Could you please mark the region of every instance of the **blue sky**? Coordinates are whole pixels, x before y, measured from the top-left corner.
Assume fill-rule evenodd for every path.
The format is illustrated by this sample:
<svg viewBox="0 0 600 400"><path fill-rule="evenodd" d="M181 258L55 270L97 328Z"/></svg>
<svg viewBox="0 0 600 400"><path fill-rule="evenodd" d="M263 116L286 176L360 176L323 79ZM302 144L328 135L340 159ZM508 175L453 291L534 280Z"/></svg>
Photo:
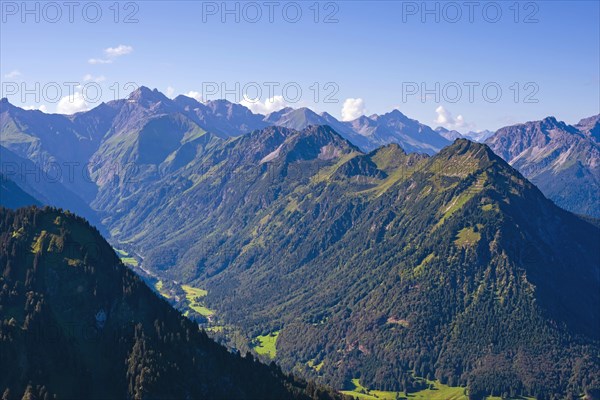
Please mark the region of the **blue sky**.
<svg viewBox="0 0 600 400"><path fill-rule="evenodd" d="M69 8L59 1L50 6L43 2L29 2L26 11L21 2L3 1L0 47L0 72L2 95L18 106L41 108L47 112L74 112L126 94L135 85L147 85L171 96L189 94L205 100L224 97L232 101L244 100L255 111L267 112L287 105L329 112L339 118L349 119L361 114L383 113L395 108L425 124L465 130L497 129L502 126L552 115L569 123L600 112L600 7L598 1L480 2L341 1L337 2L226 2L229 13L223 14L223 2L163 1L119 2L76 2L70 22ZM260 103L254 99L260 88ZM97 4L103 15L97 17Z"/></svg>

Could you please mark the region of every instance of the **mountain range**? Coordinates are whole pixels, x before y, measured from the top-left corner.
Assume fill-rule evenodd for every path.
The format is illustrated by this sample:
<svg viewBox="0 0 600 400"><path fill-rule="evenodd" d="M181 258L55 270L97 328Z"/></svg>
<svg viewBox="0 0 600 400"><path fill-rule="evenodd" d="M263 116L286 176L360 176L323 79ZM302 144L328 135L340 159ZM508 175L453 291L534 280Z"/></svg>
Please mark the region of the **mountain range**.
<svg viewBox="0 0 600 400"><path fill-rule="evenodd" d="M210 101L204 104L182 95L172 100L156 90L140 87L127 98L102 104L92 110L68 116L21 109L2 99L0 103L0 124L3 173L35 197L44 199L46 204L70 209L93 221L95 216L80 203L92 204L94 208L101 208L103 189L115 177L134 172L145 180L159 173L154 167L182 146L177 162L184 162L186 152L193 147L192 141L208 131L222 140L272 125L279 125L297 129L312 125L329 124L365 149L370 150L381 144L398 142L411 151L422 151L431 154L450 143L428 127L406 117L397 111L381 116L363 117L349 123L341 123L327 113L319 115L306 108L296 110L286 109L265 116L253 113L244 106L223 100ZM22 182L29 168L37 169L35 180L37 193L32 193ZM138 170L141 164L152 165L146 170ZM128 197L127 192L118 197Z"/></svg>
<svg viewBox="0 0 600 400"><path fill-rule="evenodd" d="M489 130L475 131L470 131L466 133L461 133L455 130L449 130L441 126L436 128L435 127L435 131L445 138L451 141L461 138L468 139L477 142L483 142L494 134L494 132Z"/></svg>
<svg viewBox="0 0 600 400"><path fill-rule="evenodd" d="M134 255L156 290L231 349L255 351L265 362L274 359L285 370L339 388L351 388L354 381L371 388L407 393L423 388L429 380L468 388L470 398L500 395L560 398L600 387L600 256L597 250L600 234L597 221L570 213L554 205L573 200L547 194L561 185L564 195L570 185L585 186L597 176L598 117L589 118L572 127L552 119L500 129L482 145L460 138L453 142L398 111L342 122L306 109L285 109L262 117L239 105L220 100L203 104L181 95L174 100L142 87L130 96L72 116L52 115L49 121L42 112L20 110L3 100L0 116L3 152L14 160L2 167L8 195L17 205L32 200L61 207L67 200L89 208L114 245ZM45 178L55 165L73 161L79 175L32 185L27 174L15 167L29 161ZM594 216L595 188L574 190L573 211ZM525 178L535 175L542 192ZM72 161L69 156L81 143L82 149ZM543 179L556 181L554 186L543 186ZM24 198L14 184L35 199ZM28 242L43 234L39 227ZM263 352L265 340L273 347Z"/></svg>
<svg viewBox="0 0 600 400"><path fill-rule="evenodd" d="M222 140L274 125L300 130L310 125L327 125L365 152L390 143L399 144L405 151L434 154L459 137L486 143L497 153L535 183L545 195L565 209L599 218L600 210L596 200L600 194L598 183L599 147L598 116L590 117L573 126L555 120L557 125L553 128L541 121L501 128L497 133L486 131L462 133L440 127L433 129L407 117L397 110L381 115L362 116L352 121L342 122L327 113L318 114L307 108L285 108L267 115L254 114L245 106L218 99L202 103L183 95L170 99L156 90L140 87L127 98L102 104L89 111L67 116L20 109L4 99L0 102L1 145L19 157L34 162L37 168L51 176L50 184L66 183L59 192L75 192L67 197L80 199L96 208L102 187L116 175L125 175L133 171L148 180L160 172L155 170L139 171L139 159L145 164L159 164L180 146L191 149L190 141L208 131ZM48 204L71 209L91 220L95 217L80 204L76 207L47 193L42 193ZM4 175L16 174L12 161ZM529 132L530 126L542 126L535 135ZM172 136L160 135L165 131L180 132ZM55 179L57 165L62 173ZM15 182L23 179L12 176Z"/></svg>
<svg viewBox="0 0 600 400"><path fill-rule="evenodd" d="M534 121L502 128L485 141L491 149L503 158L540 188L543 193L557 204L570 211L600 218L600 115L581 120L577 125L569 125L550 116L541 121Z"/></svg>

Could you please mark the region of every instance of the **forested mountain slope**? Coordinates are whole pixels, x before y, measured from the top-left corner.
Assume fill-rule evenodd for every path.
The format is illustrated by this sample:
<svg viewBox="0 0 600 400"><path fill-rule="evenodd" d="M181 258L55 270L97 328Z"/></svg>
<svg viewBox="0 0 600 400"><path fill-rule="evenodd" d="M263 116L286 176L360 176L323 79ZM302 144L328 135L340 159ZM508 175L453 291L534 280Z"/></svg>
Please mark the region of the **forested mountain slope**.
<svg viewBox="0 0 600 400"><path fill-rule="evenodd" d="M137 276L122 264L108 243L84 219L53 209L24 208L14 211L0 207L0 372L0 385L4 399L39 398L137 398L183 399L188 398L235 399L329 399L341 396L284 374L275 365L267 366L259 363L250 355L243 357L231 353L213 341L193 323L156 296Z"/></svg>

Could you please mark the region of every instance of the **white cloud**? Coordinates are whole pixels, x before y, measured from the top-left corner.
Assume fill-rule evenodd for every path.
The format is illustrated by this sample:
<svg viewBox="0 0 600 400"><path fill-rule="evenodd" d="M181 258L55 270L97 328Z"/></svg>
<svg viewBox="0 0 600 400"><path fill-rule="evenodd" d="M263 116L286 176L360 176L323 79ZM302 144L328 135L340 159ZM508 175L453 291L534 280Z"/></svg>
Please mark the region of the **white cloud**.
<svg viewBox="0 0 600 400"><path fill-rule="evenodd" d="M130 54L133 50L133 47L125 45L119 45L119 46L112 48L110 47L104 50L105 53L107 57L112 58L118 57L124 55Z"/></svg>
<svg viewBox="0 0 600 400"><path fill-rule="evenodd" d="M171 86L168 86L166 90L166 96L169 98L173 98L175 93L175 89Z"/></svg>
<svg viewBox="0 0 600 400"><path fill-rule="evenodd" d="M110 64L114 61L110 59L100 59L92 58L88 60L88 63L93 65L96 64Z"/></svg>
<svg viewBox="0 0 600 400"><path fill-rule="evenodd" d="M239 103L248 108L254 113L262 114L266 115L273 112L278 111L288 106L285 101L283 96L278 95L271 98L266 99L264 103L260 102L260 100L246 98Z"/></svg>
<svg viewBox="0 0 600 400"><path fill-rule="evenodd" d="M76 92L72 95L63 97L59 101L56 108L57 113L64 114L73 114L78 112L87 110L89 108L81 92Z"/></svg>
<svg viewBox="0 0 600 400"><path fill-rule="evenodd" d="M20 71L18 70L13 70L3 76L5 77L3 78L9 79L13 79L18 77L22 75Z"/></svg>
<svg viewBox="0 0 600 400"><path fill-rule="evenodd" d="M200 92L194 91L190 91L184 95L191 98L192 98L198 101L198 102L202 102L203 100Z"/></svg>
<svg viewBox="0 0 600 400"><path fill-rule="evenodd" d="M28 110L38 110L42 112L47 113L47 108L45 105L42 105L38 106L26 106L22 107L23 109Z"/></svg>
<svg viewBox="0 0 600 400"><path fill-rule="evenodd" d="M87 82L91 81L97 83L102 82L106 80L105 76L102 75L98 76L94 76L90 74L86 74L83 78L84 81Z"/></svg>
<svg viewBox="0 0 600 400"><path fill-rule="evenodd" d="M435 111L438 115L434 121L435 123L448 129L467 129L472 128L472 124L466 122L463 116L459 115L455 118L450 111L446 110L443 106L438 106Z"/></svg>
<svg viewBox="0 0 600 400"><path fill-rule="evenodd" d="M118 57L129 54L133 51L133 47L121 44L116 47L111 47L104 49L104 53L106 57L102 59L100 58L92 58L88 60L88 64L111 64Z"/></svg>
<svg viewBox="0 0 600 400"><path fill-rule="evenodd" d="M364 100L361 98L349 98L345 100L341 111L342 121L351 121L360 117L361 116L366 114L366 109Z"/></svg>

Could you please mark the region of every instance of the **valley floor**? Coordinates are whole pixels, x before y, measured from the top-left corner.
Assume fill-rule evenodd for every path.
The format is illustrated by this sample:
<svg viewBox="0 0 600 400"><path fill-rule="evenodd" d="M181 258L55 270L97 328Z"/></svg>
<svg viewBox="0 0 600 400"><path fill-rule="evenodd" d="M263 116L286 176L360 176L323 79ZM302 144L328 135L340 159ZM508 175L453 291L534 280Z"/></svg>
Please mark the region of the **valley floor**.
<svg viewBox="0 0 600 400"><path fill-rule="evenodd" d="M355 387L351 390L345 390L341 393L352 396L357 399L362 400L396 400L400 399L417 400L468 400L468 396L464 387L453 387L445 385L437 381L426 381L430 388L415 392L410 393L372 390L367 389L360 384L359 379L353 379L352 383ZM527 397L519 397L511 400L535 400L535 399ZM485 400L501 400L501 397L490 396Z"/></svg>

